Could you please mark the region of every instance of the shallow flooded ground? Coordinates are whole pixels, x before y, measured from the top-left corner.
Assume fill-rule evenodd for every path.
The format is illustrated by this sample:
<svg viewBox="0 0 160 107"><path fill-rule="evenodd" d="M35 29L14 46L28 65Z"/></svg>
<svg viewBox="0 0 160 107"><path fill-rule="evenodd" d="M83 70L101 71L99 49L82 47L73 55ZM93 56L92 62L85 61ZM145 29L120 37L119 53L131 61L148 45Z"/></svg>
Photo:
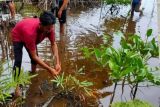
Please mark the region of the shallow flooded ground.
<svg viewBox="0 0 160 107"><path fill-rule="evenodd" d="M157 29L158 29L157 24L157 13L156 0L143 0L142 5L144 9L144 16L139 17L139 13L135 13L134 17L131 21L127 15L129 10L130 10L130 6L119 6L120 9L116 10L112 13L108 10L110 6L105 5L101 8L102 7L88 8L83 9L77 8L69 10L66 27L66 35L62 37L59 36L59 26L57 22L56 27L56 40L59 48L59 52L61 60L62 68L62 72L69 74L73 74L81 68L83 68L83 70L86 74L80 77L81 80L88 80L94 82L94 88L95 88L105 93L100 100L100 102L104 107L108 107L112 87L110 82L108 80L108 69L102 69L95 64L95 63L85 59L80 51L83 46L95 47L99 46L102 42L102 38L101 34L106 34L110 35L109 43L113 43L113 47L118 47L119 39L116 35L116 37L112 36L113 32L121 30L127 34L132 33L136 33L141 35L144 40L144 36L148 28L153 28L153 34L156 38L158 36ZM56 94L56 89L52 88L52 84L50 82L51 78L49 75L49 73L41 68L37 68L39 69L38 76L32 79L32 83L27 90L27 94L25 103L25 107L52 107L52 101L48 101ZM156 107L159 107L160 96L159 92L160 88L155 86L149 87L140 87L138 93L137 97L150 102ZM39 56L43 58L49 65L54 65L53 56L49 53L51 53L49 41L46 40L38 46L38 50ZM12 50L10 43L6 40L8 48L0 48L0 58L7 60L5 54L8 54L12 56ZM30 70L30 61L27 53L24 48L22 67L27 71ZM124 96L122 99L124 101L129 98L128 91L129 88L126 85ZM65 100L53 106L55 107L65 107ZM148 63L152 66L159 66L154 63L159 59L150 59L152 60ZM10 67L13 64L13 60L9 61ZM121 98L115 98L115 101L121 101ZM8 60L12 59L11 56ZM121 94L120 88L118 88ZM119 95L118 91L116 94ZM3 51L6 49L8 51Z"/></svg>

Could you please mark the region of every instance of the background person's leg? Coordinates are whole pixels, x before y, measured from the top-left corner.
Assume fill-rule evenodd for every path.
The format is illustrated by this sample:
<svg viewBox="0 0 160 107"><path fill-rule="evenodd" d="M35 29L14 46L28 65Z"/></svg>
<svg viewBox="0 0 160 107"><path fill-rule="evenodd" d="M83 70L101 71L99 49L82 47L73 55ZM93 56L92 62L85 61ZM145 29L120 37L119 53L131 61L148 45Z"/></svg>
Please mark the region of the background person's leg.
<svg viewBox="0 0 160 107"><path fill-rule="evenodd" d="M64 36L65 25L62 23L60 23L60 36Z"/></svg>
<svg viewBox="0 0 160 107"><path fill-rule="evenodd" d="M61 18L59 18L60 28L60 36L66 35L65 34L65 26L67 14L67 10L66 9L62 11ZM59 7L61 7L63 3L64 2L59 2ZM58 13L58 12L57 11L57 13ZM57 16L58 16L58 15L57 14Z"/></svg>
<svg viewBox="0 0 160 107"><path fill-rule="evenodd" d="M144 15L143 14L142 10L140 9L141 3L140 3L136 5L135 8L135 12L140 12L140 16Z"/></svg>
<svg viewBox="0 0 160 107"><path fill-rule="evenodd" d="M133 18L136 5L135 3L132 3L131 10L131 18Z"/></svg>
<svg viewBox="0 0 160 107"><path fill-rule="evenodd" d="M63 10L62 13L62 15L60 19L59 18L60 28L60 35L64 35L65 33L65 28L66 18L67 10Z"/></svg>
<svg viewBox="0 0 160 107"><path fill-rule="evenodd" d="M14 20L15 17L15 12L16 14L15 10L16 11L14 2L13 1L9 1L11 2L8 2L9 8L10 10L11 16Z"/></svg>

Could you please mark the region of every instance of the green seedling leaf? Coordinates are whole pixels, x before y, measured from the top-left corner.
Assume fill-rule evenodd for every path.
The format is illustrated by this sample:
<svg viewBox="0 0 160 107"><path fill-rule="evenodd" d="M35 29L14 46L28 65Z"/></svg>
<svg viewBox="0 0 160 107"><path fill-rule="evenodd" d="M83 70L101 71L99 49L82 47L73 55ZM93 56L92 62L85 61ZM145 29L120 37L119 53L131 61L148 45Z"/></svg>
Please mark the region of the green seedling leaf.
<svg viewBox="0 0 160 107"><path fill-rule="evenodd" d="M148 29L147 32L147 37L150 37L152 33L153 30L152 29Z"/></svg>

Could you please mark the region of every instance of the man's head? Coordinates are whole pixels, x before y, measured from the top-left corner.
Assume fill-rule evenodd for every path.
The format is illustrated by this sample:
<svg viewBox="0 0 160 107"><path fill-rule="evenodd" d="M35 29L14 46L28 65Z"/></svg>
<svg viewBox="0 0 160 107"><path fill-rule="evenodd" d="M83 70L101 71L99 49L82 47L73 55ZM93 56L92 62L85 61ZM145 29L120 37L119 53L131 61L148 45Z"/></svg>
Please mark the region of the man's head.
<svg viewBox="0 0 160 107"><path fill-rule="evenodd" d="M50 12L48 11L43 11L45 12L41 13L40 18L39 17L40 21L41 28L42 28L44 32L48 32L53 28L53 24L55 24L56 20L55 16Z"/></svg>

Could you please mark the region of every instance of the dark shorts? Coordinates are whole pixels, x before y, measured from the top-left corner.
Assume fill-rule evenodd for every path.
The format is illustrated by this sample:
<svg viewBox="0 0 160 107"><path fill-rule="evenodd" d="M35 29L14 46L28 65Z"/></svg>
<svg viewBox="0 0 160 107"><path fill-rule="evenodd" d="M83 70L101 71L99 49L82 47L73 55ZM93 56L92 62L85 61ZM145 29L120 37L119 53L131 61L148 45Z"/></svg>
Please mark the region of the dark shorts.
<svg viewBox="0 0 160 107"><path fill-rule="evenodd" d="M140 5L140 3L132 3L132 11L137 11Z"/></svg>
<svg viewBox="0 0 160 107"><path fill-rule="evenodd" d="M61 18L58 18L60 23L62 24L66 23L66 19L67 11L66 9L62 11L62 13ZM51 8L51 12L56 15L57 18L58 16L58 14L59 8L53 7L55 8ZM59 7L61 7L63 3L63 1L60 1L59 3Z"/></svg>
<svg viewBox="0 0 160 107"><path fill-rule="evenodd" d="M7 4L13 1L11 0L7 0L6 2Z"/></svg>
<svg viewBox="0 0 160 107"><path fill-rule="evenodd" d="M19 70L20 70L22 62L23 49L23 45L25 47L28 53L31 60L31 64L37 65L36 64L36 62L32 59L31 54L30 54L28 49L26 48L24 43L22 42L13 42L14 54L14 56L15 60L13 69L19 68Z"/></svg>

